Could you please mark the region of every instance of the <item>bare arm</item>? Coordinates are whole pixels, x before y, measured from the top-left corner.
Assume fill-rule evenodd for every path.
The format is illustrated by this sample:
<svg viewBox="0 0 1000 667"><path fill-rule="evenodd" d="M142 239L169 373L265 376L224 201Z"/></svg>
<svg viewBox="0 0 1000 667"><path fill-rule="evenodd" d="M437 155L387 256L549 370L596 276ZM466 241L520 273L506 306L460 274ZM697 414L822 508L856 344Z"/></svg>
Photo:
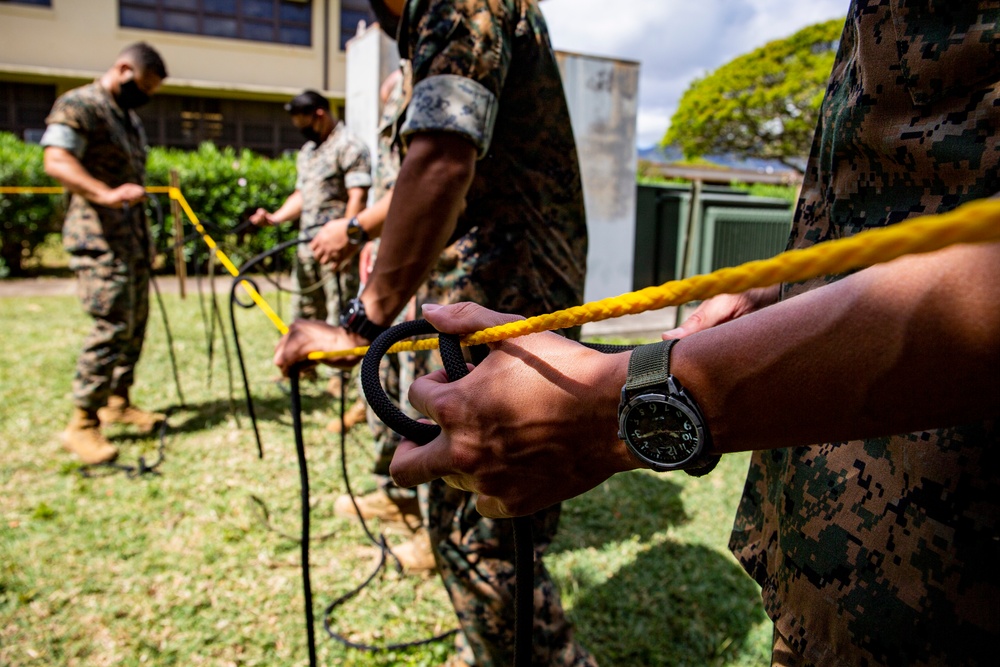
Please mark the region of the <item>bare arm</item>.
<svg viewBox="0 0 1000 667"><path fill-rule="evenodd" d="M474 145L462 137L445 133L426 133L415 136L410 145L396 183L374 269L362 297L369 319L380 324L390 324L427 277L454 230L475 170L476 151Z"/></svg>
<svg viewBox="0 0 1000 667"><path fill-rule="evenodd" d="M324 264L341 265L352 257L358 250L357 246L350 244L347 235L347 225L352 217L356 217L360 225L371 239L379 238L392 201L392 190L370 207L365 208L352 215L326 223L310 243L310 247L317 260Z"/></svg>
<svg viewBox="0 0 1000 667"><path fill-rule="evenodd" d="M271 213L262 208L258 208L256 212L250 216L250 220L253 224L266 226L280 224L298 219L301 215L303 203L302 195L299 190L295 190L275 212Z"/></svg>
<svg viewBox="0 0 1000 667"><path fill-rule="evenodd" d="M345 217L349 219L358 215L361 211L365 209L366 205L367 188L348 188L348 199L345 210Z"/></svg>
<svg viewBox="0 0 1000 667"><path fill-rule="evenodd" d="M123 205L139 202L145 198L145 191L142 185L129 183L113 188L91 175L76 157L66 149L54 146L47 146L44 151L44 166L46 174L58 181L71 192L82 196L96 205L120 209Z"/></svg>
<svg viewBox="0 0 1000 667"><path fill-rule="evenodd" d="M912 256L868 269L841 281L693 336L678 344L673 368L702 404L718 452L763 449L895 434L964 423L999 413L1000 404L1000 244L956 246L930 255ZM789 414L788 406L798 405L804 395L826 409Z"/></svg>
<svg viewBox="0 0 1000 667"><path fill-rule="evenodd" d="M411 143L395 186L375 266L361 297L368 317L375 324L389 325L429 274L455 228L474 174L476 153L472 143L456 135L435 132L416 135ZM296 322L278 344L273 361L286 373L293 364L303 361L314 351L346 349L369 343L358 335L325 324ZM351 365L358 359L342 359L340 365Z"/></svg>
<svg viewBox="0 0 1000 667"><path fill-rule="evenodd" d="M908 257L862 271L833 284L689 336L675 346L671 370L692 393L704 411L716 453L775 448L910 432L994 417L1000 413L1000 244L953 247L933 254ZM442 476L453 485L480 493L479 510L490 517L526 514L588 490L616 472L639 466L616 436L617 401L626 373L628 354L600 355L550 334L496 343L490 356L467 377L449 385L439 372L417 380L409 392L413 406L442 425L443 434L423 448L403 441L392 463L392 475L404 487ZM444 332L465 333L496 322L497 314L469 304L425 310L425 316ZM825 409L800 410L802 396Z"/></svg>

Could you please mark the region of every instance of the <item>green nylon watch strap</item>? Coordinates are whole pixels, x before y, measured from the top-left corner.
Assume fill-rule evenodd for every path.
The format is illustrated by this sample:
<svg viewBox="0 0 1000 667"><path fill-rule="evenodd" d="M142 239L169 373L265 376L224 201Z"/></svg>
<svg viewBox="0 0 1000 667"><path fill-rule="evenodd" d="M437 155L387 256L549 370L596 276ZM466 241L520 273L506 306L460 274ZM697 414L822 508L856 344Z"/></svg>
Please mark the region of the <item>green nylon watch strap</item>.
<svg viewBox="0 0 1000 667"><path fill-rule="evenodd" d="M652 344L644 345L635 348L630 357L627 375L627 380L624 389L628 392L653 386L665 384L670 372L670 352L677 339L672 339Z"/></svg>

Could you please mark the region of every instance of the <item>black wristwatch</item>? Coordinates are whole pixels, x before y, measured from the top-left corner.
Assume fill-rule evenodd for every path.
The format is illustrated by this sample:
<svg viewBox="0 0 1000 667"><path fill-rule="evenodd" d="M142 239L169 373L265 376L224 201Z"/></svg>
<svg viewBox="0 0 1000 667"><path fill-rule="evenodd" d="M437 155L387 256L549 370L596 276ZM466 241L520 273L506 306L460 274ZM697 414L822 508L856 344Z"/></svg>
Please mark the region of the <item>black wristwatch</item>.
<svg viewBox="0 0 1000 667"><path fill-rule="evenodd" d="M346 233L349 243L354 246L359 246L367 243L370 239L369 235L365 229L361 226L357 217L352 217L347 224Z"/></svg>
<svg viewBox="0 0 1000 667"><path fill-rule="evenodd" d="M353 298L347 304L347 308L340 314L340 324L344 329L360 335L369 341L373 341L382 333L389 328L372 322L367 318L363 304L359 298Z"/></svg>
<svg viewBox="0 0 1000 667"><path fill-rule="evenodd" d="M721 457L709 453L710 435L699 407L693 398L670 372L670 352L676 339L637 347L630 358L626 384L623 388L619 408L619 437L641 462L658 472L682 470L693 476L702 476L714 469Z"/></svg>

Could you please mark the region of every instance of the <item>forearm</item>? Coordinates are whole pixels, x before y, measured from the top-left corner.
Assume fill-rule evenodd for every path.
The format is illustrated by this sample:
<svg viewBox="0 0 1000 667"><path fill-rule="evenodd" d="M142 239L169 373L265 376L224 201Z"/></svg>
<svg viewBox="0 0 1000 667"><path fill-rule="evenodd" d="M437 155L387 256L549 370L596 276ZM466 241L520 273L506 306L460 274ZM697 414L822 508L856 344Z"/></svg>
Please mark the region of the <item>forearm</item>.
<svg viewBox="0 0 1000 667"><path fill-rule="evenodd" d="M44 166L46 174L60 182L68 191L82 196L89 201L100 204L104 197L112 190L110 186L92 176L72 154L62 148L48 147L44 153Z"/></svg>
<svg viewBox="0 0 1000 667"><path fill-rule="evenodd" d="M888 435L963 423L1000 414L1000 268L1000 244L954 247L934 254L909 257L862 271L848 278L714 328L690 336L676 345L671 369L696 398L704 411L717 452L774 448Z"/></svg>
<svg viewBox="0 0 1000 667"><path fill-rule="evenodd" d="M350 188L348 191L348 200L346 204L344 217L349 219L357 216L360 212L364 210L366 206L366 202L365 198L368 190L364 188Z"/></svg>
<svg viewBox="0 0 1000 667"><path fill-rule="evenodd" d="M371 206L366 208L356 215L361 226L372 240L381 236L391 203L393 191L389 190L384 196Z"/></svg>
<svg viewBox="0 0 1000 667"><path fill-rule="evenodd" d="M271 215L271 219L274 224L280 224L298 219L302 212L302 195L300 191L296 190L289 196L279 209L278 209Z"/></svg>
<svg viewBox="0 0 1000 667"><path fill-rule="evenodd" d="M385 222L378 256L371 276L361 297L369 319L375 323L386 324L391 323L429 274L455 228L475 169L475 149L471 143L460 137L442 133L421 134L413 139L402 166Z"/></svg>

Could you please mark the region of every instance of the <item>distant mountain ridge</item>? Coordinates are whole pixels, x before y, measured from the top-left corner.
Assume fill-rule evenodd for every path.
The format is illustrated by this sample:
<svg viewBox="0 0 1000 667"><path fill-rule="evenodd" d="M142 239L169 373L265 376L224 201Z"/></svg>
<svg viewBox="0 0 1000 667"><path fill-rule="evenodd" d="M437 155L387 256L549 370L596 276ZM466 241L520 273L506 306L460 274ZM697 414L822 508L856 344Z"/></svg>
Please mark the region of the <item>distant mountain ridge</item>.
<svg viewBox="0 0 1000 667"><path fill-rule="evenodd" d="M713 155L702 158L712 164L733 169L750 170L769 173L788 172L795 171L775 159L741 158L730 155L723 155L717 156ZM684 155L677 146L668 146L654 145L649 147L637 149L638 159L661 164L669 164L684 161Z"/></svg>

